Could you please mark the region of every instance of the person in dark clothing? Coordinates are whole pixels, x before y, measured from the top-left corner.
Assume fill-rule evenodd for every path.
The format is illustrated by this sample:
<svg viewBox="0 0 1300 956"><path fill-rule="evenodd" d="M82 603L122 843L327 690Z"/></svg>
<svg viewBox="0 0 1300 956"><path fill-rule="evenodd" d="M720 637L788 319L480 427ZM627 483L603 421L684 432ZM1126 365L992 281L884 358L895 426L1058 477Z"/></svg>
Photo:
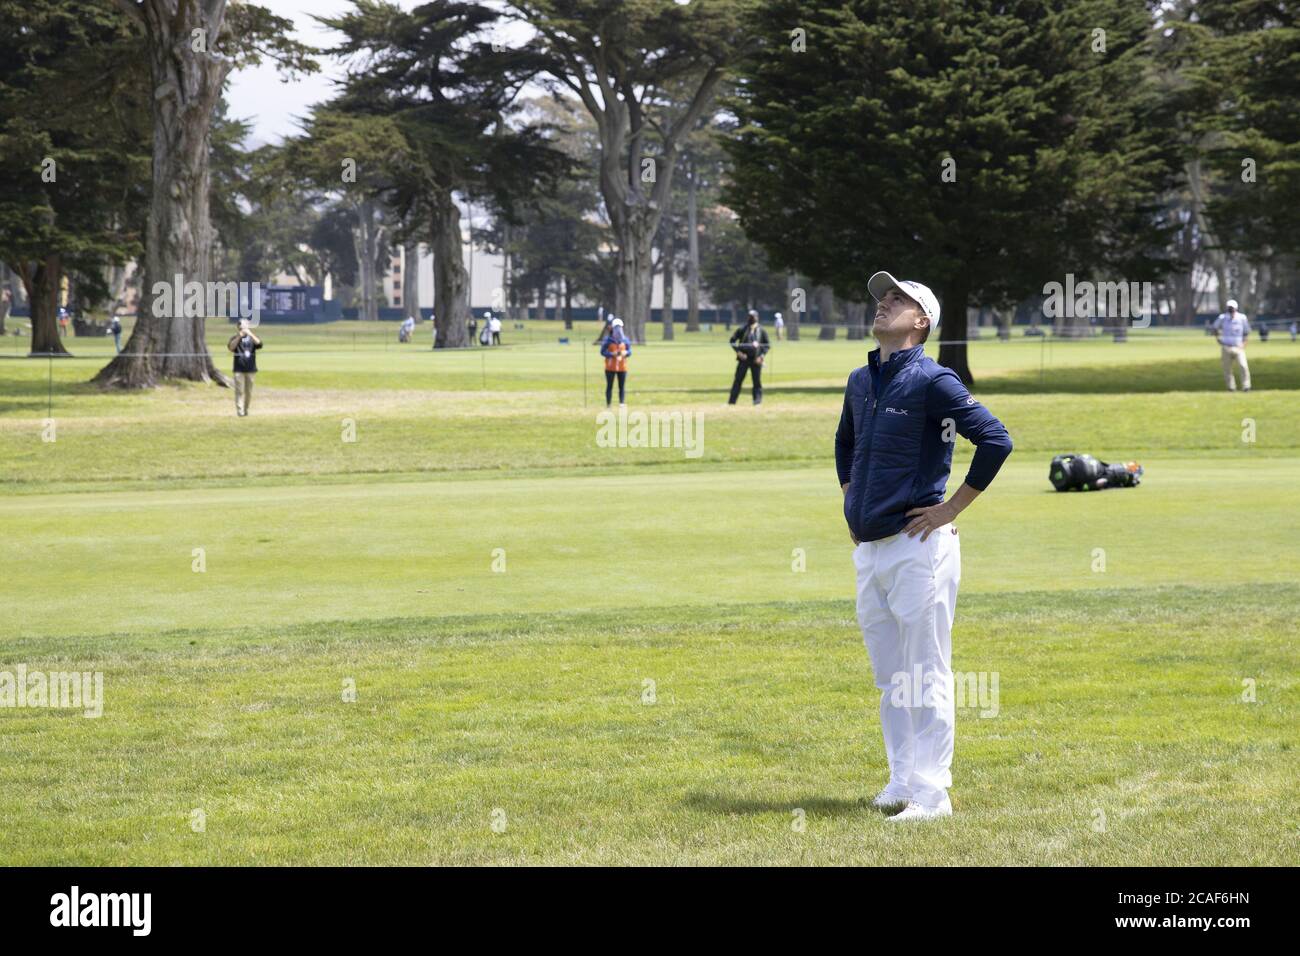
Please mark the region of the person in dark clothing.
<svg viewBox="0 0 1300 956"><path fill-rule="evenodd" d="M735 404L747 373L752 373L752 387L753 405L761 404L762 400L761 369L764 358L770 347L768 336L759 324L759 317L757 311L749 310L747 324L734 332L730 339L730 343L735 351L737 360L736 372L729 398L729 404Z"/></svg>
<svg viewBox="0 0 1300 956"><path fill-rule="evenodd" d="M263 343L253 331L248 319L244 319L239 322L238 332L228 341L228 350L235 354L233 367L237 416L247 417L254 378L257 371L255 352L263 347Z"/></svg>

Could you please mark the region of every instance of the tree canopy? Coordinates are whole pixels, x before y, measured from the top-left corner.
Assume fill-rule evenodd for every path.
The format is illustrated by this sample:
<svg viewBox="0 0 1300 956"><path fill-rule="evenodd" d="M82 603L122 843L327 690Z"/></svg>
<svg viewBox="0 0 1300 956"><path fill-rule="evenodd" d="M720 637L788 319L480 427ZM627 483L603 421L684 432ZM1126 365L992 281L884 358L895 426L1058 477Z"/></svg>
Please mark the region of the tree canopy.
<svg viewBox="0 0 1300 956"><path fill-rule="evenodd" d="M744 63L732 105L742 125L729 144L733 185L726 195L749 235L768 249L774 265L808 275L848 299L867 299L866 280L878 268L926 282L940 294L946 320L941 325L940 361L972 380L965 352L965 311L973 294L982 302L1011 304L1069 271L1084 275L1106 270L1129 281L1155 278L1172 264L1160 199L1180 174L1170 109L1150 82L1152 21L1145 7L1123 0L921 0L905 5L876 0L766 0L756 15L762 48Z"/></svg>

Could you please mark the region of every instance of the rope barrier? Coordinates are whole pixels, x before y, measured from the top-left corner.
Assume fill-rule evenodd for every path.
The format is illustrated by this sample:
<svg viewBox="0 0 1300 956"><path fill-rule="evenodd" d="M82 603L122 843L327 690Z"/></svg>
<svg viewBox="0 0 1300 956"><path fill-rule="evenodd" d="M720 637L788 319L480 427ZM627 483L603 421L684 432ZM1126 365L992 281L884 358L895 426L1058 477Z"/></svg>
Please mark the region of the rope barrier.
<svg viewBox="0 0 1300 956"><path fill-rule="evenodd" d="M552 341L534 341L525 343L504 343L492 346L471 345L438 349L416 348L406 350L383 347L369 347L365 344L348 349L327 347L291 349L274 348L274 355L348 355L360 352L382 351L396 355L413 356L423 355L481 353L485 355L494 351L513 351L539 347L552 347L562 343ZM933 338L924 345L928 353L943 345L975 345L988 343L1034 345L1104 342L1112 338L1107 333L1083 337L1057 336L1024 336L1005 339L994 337L948 341L941 341ZM1168 344L1170 338L1214 340L1211 336L1180 332L1175 334L1139 335L1114 344ZM104 360L106 356L40 353L7 354L0 353L0 358L55 358ZM727 341L719 339L711 342L680 342L675 340L668 346L673 349L730 347ZM207 356L215 359L224 355L224 349L216 349L207 353L150 353L153 358L193 358ZM641 343L632 342L634 348L655 348L669 343L654 339ZM858 342L875 347L871 338L852 340L837 338L835 343ZM792 343L798 345L833 341L807 337ZM771 342L770 347L774 349L791 343L788 338ZM564 346L577 345L595 349L596 344L568 342ZM1257 343L1247 342L1248 347Z"/></svg>

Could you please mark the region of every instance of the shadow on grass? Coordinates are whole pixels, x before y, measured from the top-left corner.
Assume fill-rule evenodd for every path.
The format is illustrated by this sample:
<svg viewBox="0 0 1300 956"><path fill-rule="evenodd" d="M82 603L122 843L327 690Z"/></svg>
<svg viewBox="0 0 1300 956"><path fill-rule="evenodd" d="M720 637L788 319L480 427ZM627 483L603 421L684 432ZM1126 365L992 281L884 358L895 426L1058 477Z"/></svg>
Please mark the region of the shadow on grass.
<svg viewBox="0 0 1300 956"><path fill-rule="evenodd" d="M735 814L789 813L796 809L801 809L810 814L822 816L841 816L869 811L876 812L866 796L850 800L846 799L818 796L791 797L787 800L758 799L712 793L697 793L688 794L682 802L691 809L730 815Z"/></svg>
<svg viewBox="0 0 1300 956"><path fill-rule="evenodd" d="M99 394L105 393L98 387L88 381L97 369L87 373L84 380L71 380L55 376L52 381L44 373L44 362L42 362L41 375L37 376L21 377L5 377L5 368L0 365L0 396L15 398L38 398L44 401L51 392L55 396L73 396Z"/></svg>
<svg viewBox="0 0 1300 956"><path fill-rule="evenodd" d="M1052 393L1113 394L1156 393L1175 391L1202 392L1221 392L1225 390L1217 352L1213 352L1203 360L1171 360L1156 362L1115 364L1107 366L1069 366L980 377L976 368L976 388L983 393L1022 394ZM1300 356L1283 356L1265 353L1250 355L1252 383L1256 390L1300 390Z"/></svg>
<svg viewBox="0 0 1300 956"><path fill-rule="evenodd" d="M1194 361L1184 359L1155 362L1101 365L1059 366L982 376L977 363L974 369L975 392L982 394L1149 394L1169 392L1224 392L1224 383L1217 353L1207 359ZM1300 356L1266 354L1250 356L1253 390L1300 390ZM784 386L779 381L766 385L771 394L843 395L843 385L811 386ZM684 393L727 395L727 388L689 388L679 390Z"/></svg>

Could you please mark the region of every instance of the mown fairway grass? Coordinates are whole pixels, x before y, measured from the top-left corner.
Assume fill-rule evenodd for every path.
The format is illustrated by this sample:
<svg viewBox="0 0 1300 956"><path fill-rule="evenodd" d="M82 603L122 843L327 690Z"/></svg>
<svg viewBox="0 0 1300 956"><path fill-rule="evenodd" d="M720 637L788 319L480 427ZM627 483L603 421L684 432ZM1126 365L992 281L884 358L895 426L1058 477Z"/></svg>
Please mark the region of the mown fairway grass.
<svg viewBox="0 0 1300 956"><path fill-rule="evenodd" d="M776 348L766 405L723 408L730 369L721 330L637 350L631 379L633 408L705 412L705 451L596 447L598 360L590 348L585 410L581 354L595 332L530 325L517 348L442 355L389 342L395 329L347 323L324 329L267 328L252 417L235 419L229 392L204 386L108 395L84 385L111 343L70 340L79 358L52 362L0 358L0 667L104 672L105 716L0 708L0 835L10 863L1296 863L1296 771L1300 348L1283 338L1251 347L1255 393L1222 395L1214 343L1197 334L1138 333L1130 343L981 343L972 350L980 397L1009 424L1018 448L992 490L959 520L964 560L954 668L998 681L996 696L960 710L952 821L899 833L865 805L884 771L868 663L852 616L852 571L829 450L845 375L866 353L863 343L805 341ZM1143 460L1149 477L1138 490L1059 497L1045 482L1050 455L1066 449Z"/></svg>

